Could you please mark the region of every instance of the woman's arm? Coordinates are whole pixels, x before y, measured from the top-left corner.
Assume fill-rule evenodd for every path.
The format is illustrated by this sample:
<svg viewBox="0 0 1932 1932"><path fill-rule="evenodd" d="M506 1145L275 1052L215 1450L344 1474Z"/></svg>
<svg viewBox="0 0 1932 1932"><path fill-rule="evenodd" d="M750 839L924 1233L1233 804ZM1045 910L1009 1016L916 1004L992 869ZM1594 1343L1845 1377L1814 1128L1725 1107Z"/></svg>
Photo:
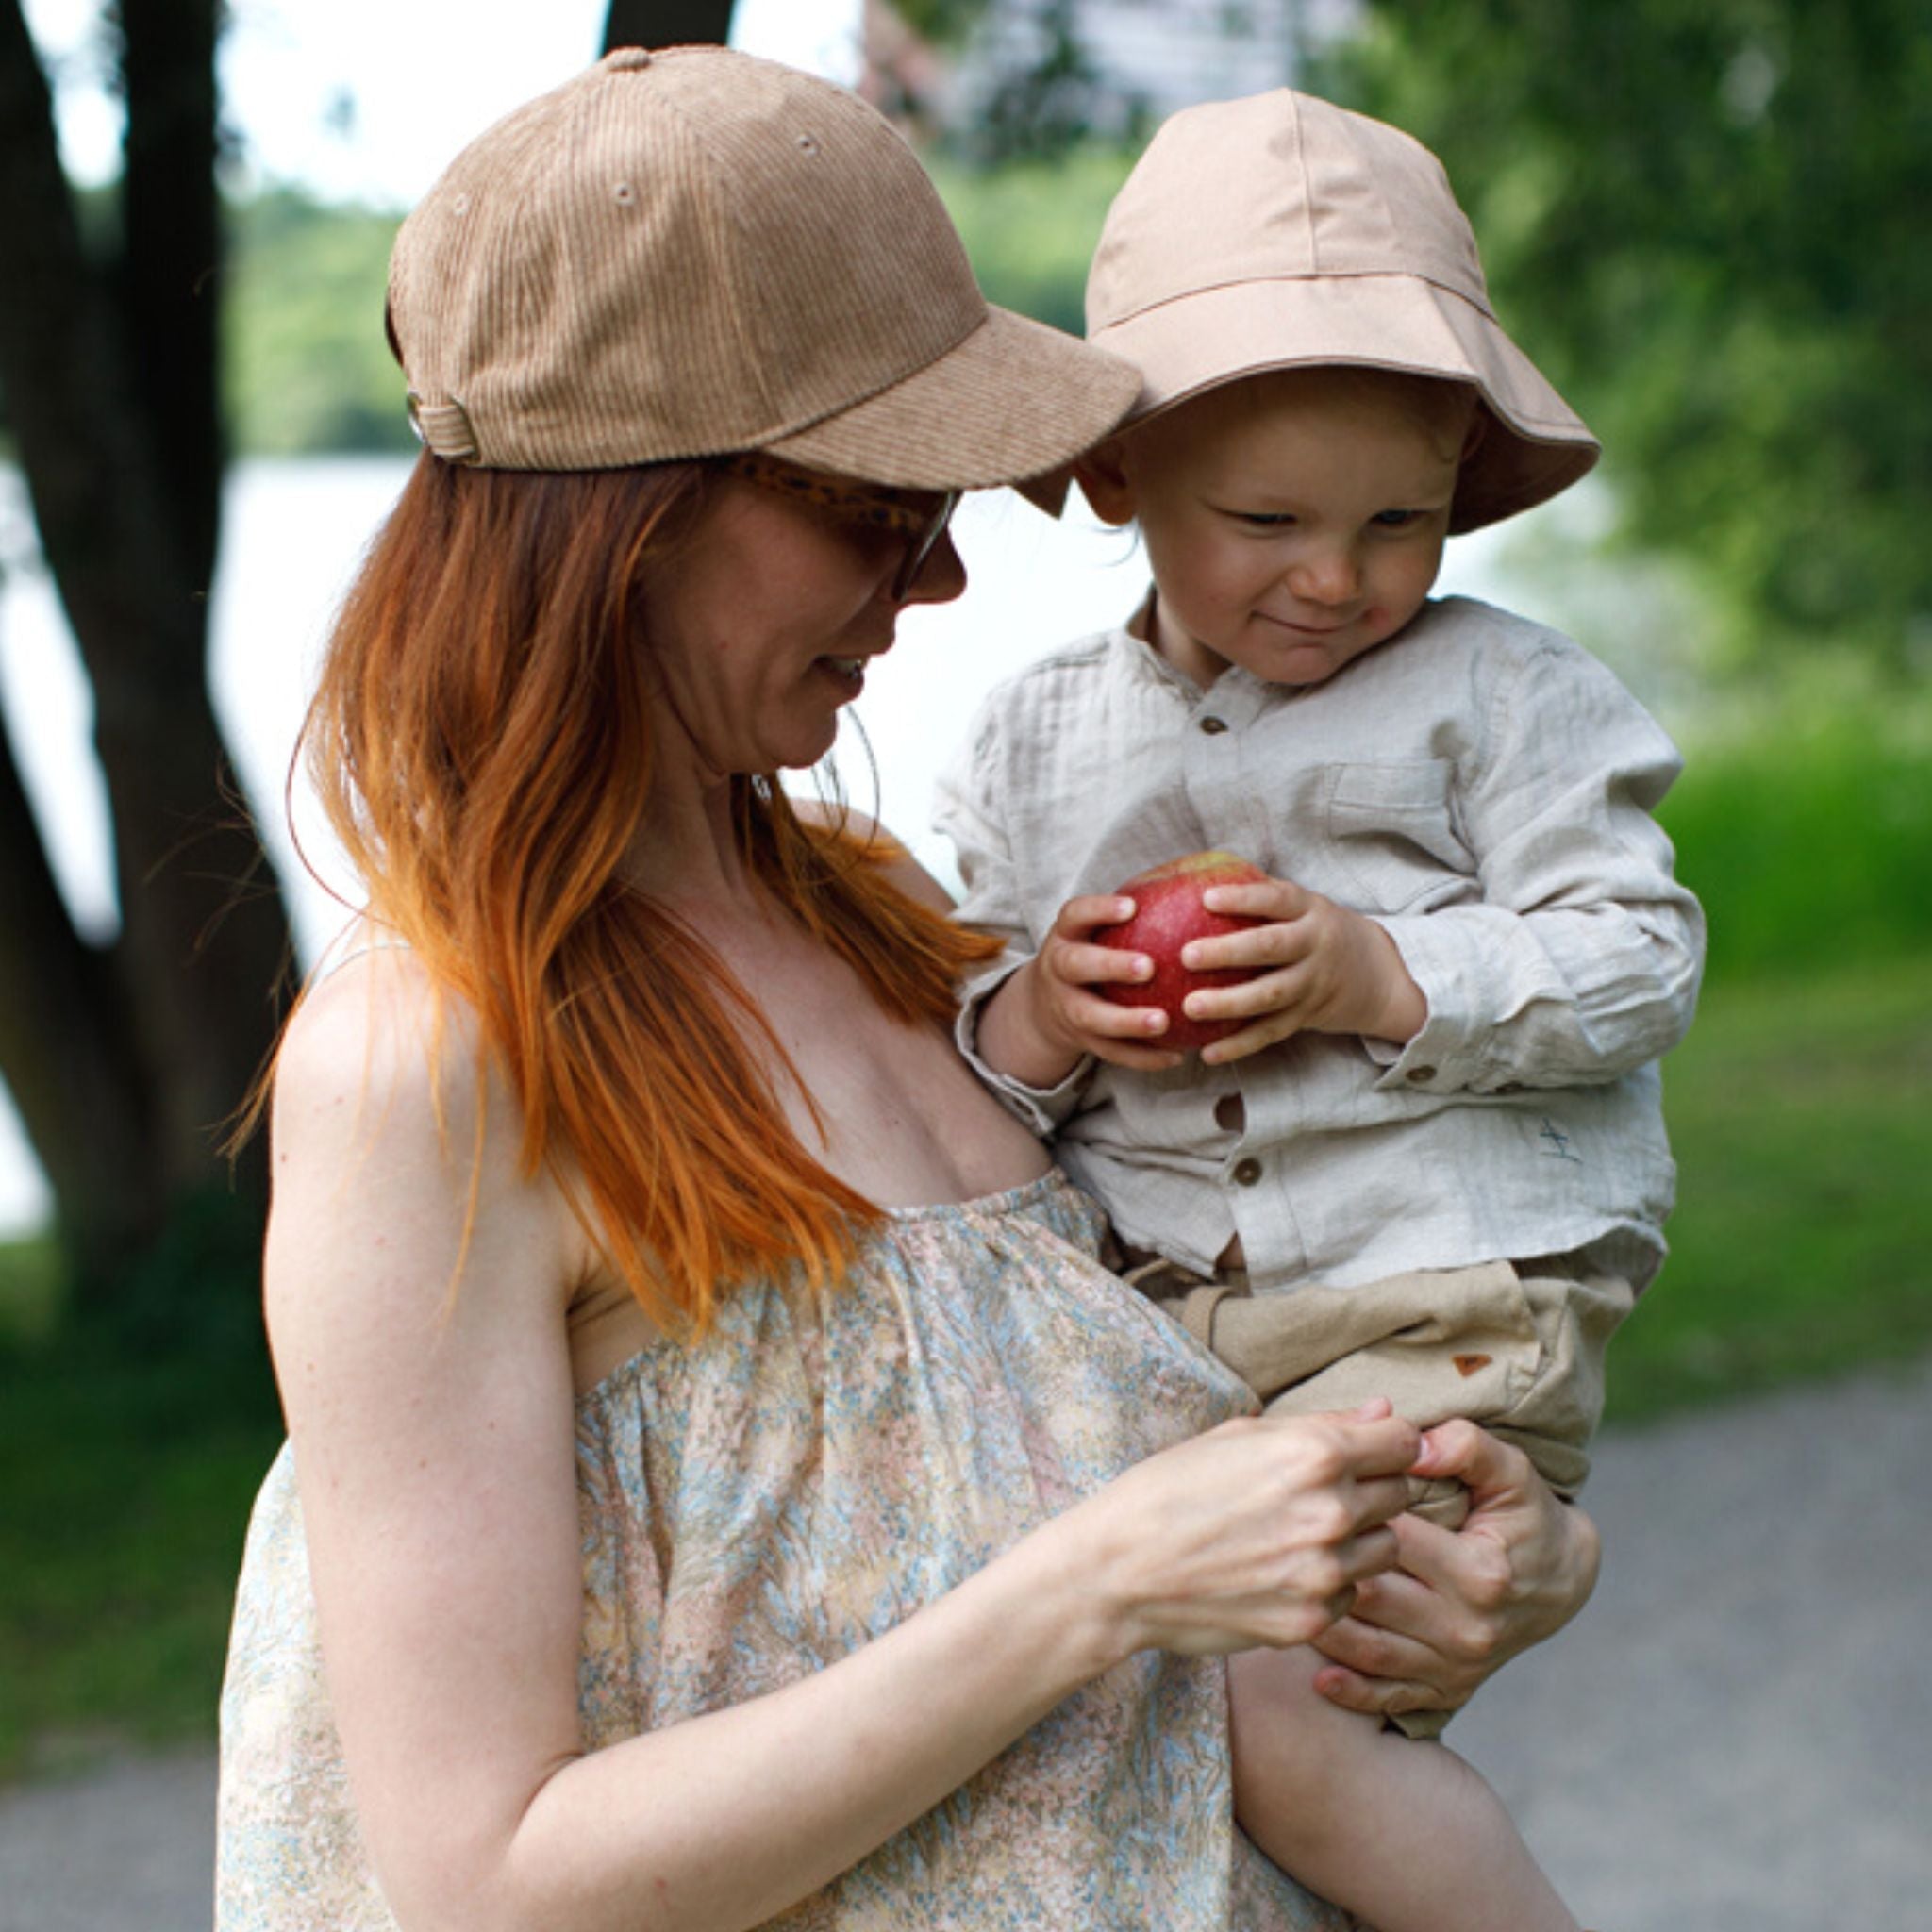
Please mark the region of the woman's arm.
<svg viewBox="0 0 1932 1932"><path fill-rule="evenodd" d="M1601 1539L1587 1514L1557 1498L1522 1453L1467 1421L1452 1421L1426 1432L1417 1474L1462 1480L1472 1491L1472 1511L1460 1532L1450 1532L1409 1515L1392 1524L1401 1550L1399 1567L1363 1581L1351 1612L1314 1641L1332 1666L1317 1674L1317 1689L1346 1708L1389 1715L1416 1709L1457 1709L1502 1664L1557 1632L1579 1611L1596 1586Z"/></svg>
<svg viewBox="0 0 1932 1932"><path fill-rule="evenodd" d="M819 1888L953 1790L1073 1690L1141 1647L1206 1652L1308 1640L1344 1608L1359 1580L1394 1559L1393 1515L1417 1434L1385 1416L1232 1424L1142 1463L883 1638L784 1691L585 1755L576 1712L581 1588L565 1303L588 1257L555 1188L518 1173L518 1125L502 1092L478 1086L468 1046L452 1024L438 1095L425 1051L426 1004L414 965L395 954L358 963L325 987L295 1024L278 1077L268 1291L271 1328L294 1447L330 1690L358 1811L391 1908L409 1932L752 1926Z"/></svg>
<svg viewBox="0 0 1932 1932"><path fill-rule="evenodd" d="M1307 1428L1264 1422L1231 1424L1155 1458L1032 1536L893 1631L787 1690L577 1759L542 1786L520 1824L506 1869L522 1906L504 1924L728 1928L756 1924L831 1880L951 1792L1072 1691L1132 1652L1152 1646L1198 1653L1305 1641L1343 1607L1357 1580L1384 1557L1380 1533L1363 1527L1387 1503L1385 1480L1343 1472L1386 1469L1404 1424L1332 1422ZM558 1877L567 1878L575 1917L558 1914ZM1237 1507L1203 1507L1204 1499L1244 1493Z"/></svg>

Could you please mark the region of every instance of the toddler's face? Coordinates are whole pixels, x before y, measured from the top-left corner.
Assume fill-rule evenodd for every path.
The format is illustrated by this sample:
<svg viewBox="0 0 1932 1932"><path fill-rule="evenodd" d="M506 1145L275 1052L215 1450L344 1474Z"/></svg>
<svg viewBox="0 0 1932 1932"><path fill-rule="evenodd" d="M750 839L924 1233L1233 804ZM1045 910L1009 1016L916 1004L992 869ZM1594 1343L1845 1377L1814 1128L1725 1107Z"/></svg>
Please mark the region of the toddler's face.
<svg viewBox="0 0 1932 1932"><path fill-rule="evenodd" d="M1438 575L1458 469L1475 415L1473 391L1359 371L1303 370L1270 374L1228 384L1126 433L1083 470L1083 484L1097 511L1111 522L1138 518L1157 583L1152 643L1204 688L1232 663L1273 684L1313 686L1402 630L1421 608Z"/></svg>

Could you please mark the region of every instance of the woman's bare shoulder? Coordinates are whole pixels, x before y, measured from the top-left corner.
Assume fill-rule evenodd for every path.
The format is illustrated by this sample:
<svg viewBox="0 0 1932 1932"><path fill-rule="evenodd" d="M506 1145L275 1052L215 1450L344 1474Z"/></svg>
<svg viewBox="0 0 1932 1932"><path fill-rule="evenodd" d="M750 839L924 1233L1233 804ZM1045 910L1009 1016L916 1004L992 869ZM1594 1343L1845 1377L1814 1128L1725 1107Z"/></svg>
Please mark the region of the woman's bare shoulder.
<svg viewBox="0 0 1932 1932"><path fill-rule="evenodd" d="M388 948L351 959L312 987L290 1024L277 1063L271 1120L272 1200L263 1275L269 1327L292 1421L314 1414L289 1365L299 1360L315 1386L405 1388L395 1375L444 1374L459 1359L480 1374L474 1350L563 1356L566 1307L583 1272L584 1239L548 1165L525 1169L522 1112L492 1057L479 1053L480 1027L474 1011L433 981L414 954Z"/></svg>
<svg viewBox="0 0 1932 1932"><path fill-rule="evenodd" d="M890 854L881 867L885 876L914 901L949 917L956 908L954 901L943 886L914 858L908 846L877 820L855 809L819 800L793 800L793 809L802 822L816 827L841 831L862 843L876 842Z"/></svg>
<svg viewBox="0 0 1932 1932"><path fill-rule="evenodd" d="M478 1016L459 996L436 983L414 953L394 946L361 951L312 984L290 1022L276 1060L270 1120L275 1223L300 1218L312 1234L330 1223L386 1237L388 1228L406 1224L419 1239L430 1229L455 1251L488 1246L507 1224L569 1221L548 1171L525 1172L523 1113L494 1056L484 1052Z"/></svg>
<svg viewBox="0 0 1932 1932"><path fill-rule="evenodd" d="M275 1061L272 1120L276 1143L306 1129L326 1141L361 1134L406 1140L426 1132L443 1138L458 1124L475 1131L479 1104L488 1107L488 1075L476 1051L480 1035L475 1016L465 1002L438 987L413 953L397 945L358 950L310 984L288 1024Z"/></svg>

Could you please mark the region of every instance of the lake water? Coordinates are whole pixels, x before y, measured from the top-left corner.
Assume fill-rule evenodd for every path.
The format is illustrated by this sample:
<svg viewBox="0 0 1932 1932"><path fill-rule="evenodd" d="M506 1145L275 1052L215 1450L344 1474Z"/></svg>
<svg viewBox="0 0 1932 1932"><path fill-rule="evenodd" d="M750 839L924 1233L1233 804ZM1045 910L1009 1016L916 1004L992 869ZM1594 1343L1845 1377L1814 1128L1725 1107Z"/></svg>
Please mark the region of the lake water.
<svg viewBox="0 0 1932 1932"><path fill-rule="evenodd" d="M954 880L948 847L927 830L931 786L983 692L1001 677L1067 640L1117 623L1136 606L1146 582L1137 542L1096 523L1078 502L1058 525L1003 491L969 498L958 517L958 542L973 581L960 601L907 611L892 653L873 664L858 710L877 768L877 798L864 751L848 730L836 756L852 803L877 813L939 877ZM218 710L290 897L300 950L311 958L345 916L323 881L352 892L299 787L293 814L317 879L296 860L281 800L308 687L330 613L408 470L406 459L304 459L239 463L229 478L222 564L213 591L211 681ZM18 477L0 470L0 706L63 892L80 926L99 937L117 924L104 791L91 747L92 704L70 637L37 557ZM1509 602L1508 551L1533 548L1539 521L1562 512L1554 506L1452 544L1440 588ZM39 1225L47 1212L45 1184L0 1086L0 1239Z"/></svg>

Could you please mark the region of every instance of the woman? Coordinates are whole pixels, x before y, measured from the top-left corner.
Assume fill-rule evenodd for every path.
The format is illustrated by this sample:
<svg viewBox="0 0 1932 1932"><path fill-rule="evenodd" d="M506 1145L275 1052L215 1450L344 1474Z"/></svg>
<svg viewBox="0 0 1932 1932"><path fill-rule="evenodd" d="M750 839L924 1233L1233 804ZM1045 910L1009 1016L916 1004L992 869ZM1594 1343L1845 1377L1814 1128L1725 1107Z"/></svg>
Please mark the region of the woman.
<svg viewBox="0 0 1932 1932"><path fill-rule="evenodd" d="M773 774L819 760L904 604L957 596L964 575L944 531L956 491L1050 471L1116 421L1135 385L1108 358L985 306L936 196L888 125L841 92L721 49L621 54L482 136L403 227L391 271L391 325L426 453L341 613L310 725L310 767L370 892L370 919L291 1021L276 1068L267 1312L291 1434L251 1525L225 1694L218 1924L369 1928L1338 1924L1232 1831L1222 1653L1323 1638L1340 1697L1370 1707L1457 1700L1495 1661L1560 1623L1589 1591L1594 1534L1474 1430L1427 1445L1386 1413L1261 1424L1234 1382L1097 1267L1098 1220L953 1055L945 1026L958 973L987 948L945 921L943 896L887 841L787 806ZM1458 1539L1389 1528L1408 1466L1472 1481L1476 1526Z"/></svg>

